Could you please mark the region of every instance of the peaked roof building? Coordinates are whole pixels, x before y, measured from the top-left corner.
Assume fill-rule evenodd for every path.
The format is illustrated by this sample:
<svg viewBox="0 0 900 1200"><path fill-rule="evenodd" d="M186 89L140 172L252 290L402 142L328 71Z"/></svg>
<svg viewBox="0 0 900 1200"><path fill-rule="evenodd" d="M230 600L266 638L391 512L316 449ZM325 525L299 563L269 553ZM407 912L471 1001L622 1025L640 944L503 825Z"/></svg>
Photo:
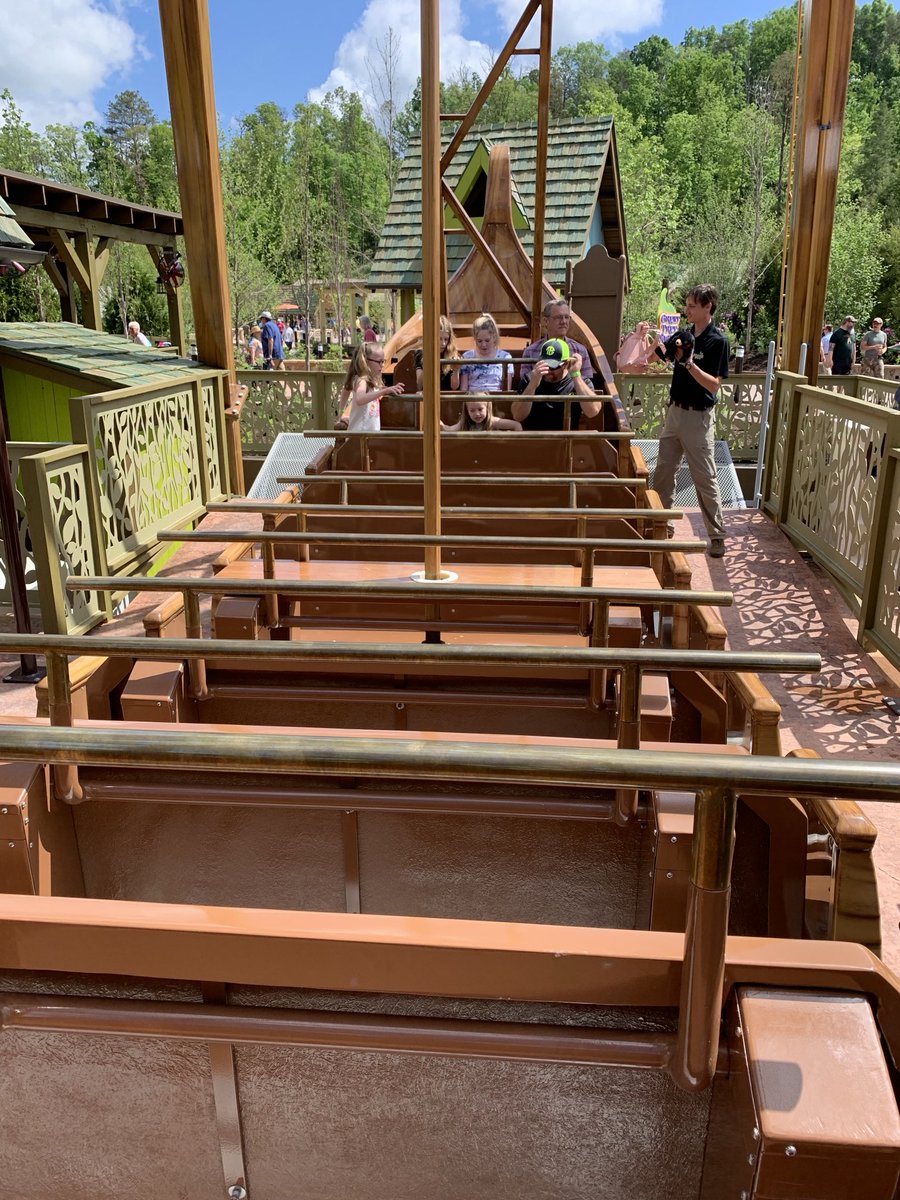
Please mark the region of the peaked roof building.
<svg viewBox="0 0 900 1200"><path fill-rule="evenodd" d="M612 116L551 122L548 152L544 276L558 288L564 285L567 261L579 262L593 245L604 244L610 256L628 255L613 120ZM513 182L513 224L526 251L532 255L536 164L536 125L475 128L464 140L444 176L477 226L483 213L487 163L491 145L509 144ZM420 142L411 143L399 173L367 285L372 289L421 289L421 157ZM448 275L452 275L472 249L468 236L461 231L447 234ZM460 229L460 222L447 206L443 219L447 229Z"/></svg>

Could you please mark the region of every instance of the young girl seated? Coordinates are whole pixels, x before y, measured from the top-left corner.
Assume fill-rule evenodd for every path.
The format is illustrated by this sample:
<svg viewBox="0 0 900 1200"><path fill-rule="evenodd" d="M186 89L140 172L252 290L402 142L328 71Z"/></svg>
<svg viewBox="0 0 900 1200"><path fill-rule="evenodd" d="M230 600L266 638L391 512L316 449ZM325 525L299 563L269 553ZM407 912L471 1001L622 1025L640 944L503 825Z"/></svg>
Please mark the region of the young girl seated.
<svg viewBox="0 0 900 1200"><path fill-rule="evenodd" d="M458 359L458 350L451 323L446 316L441 315L439 319L440 333L440 358L445 359ZM440 392L460 390L460 368L451 364L441 365L440 380ZM423 368L423 351L420 349L415 352L416 387L420 393L423 388L424 373Z"/></svg>
<svg viewBox="0 0 900 1200"><path fill-rule="evenodd" d="M385 359L383 346L374 342L365 342L356 349L351 360L344 383L344 390L350 394L349 413L341 414L347 416L349 431L376 432L380 430L380 399L385 396L400 395L404 389L402 384L382 386L382 370Z"/></svg>
<svg viewBox="0 0 900 1200"><path fill-rule="evenodd" d="M457 423L449 426L442 424L442 429L449 432L466 431L521 431L522 427L520 421L494 416L491 401L487 393L478 395L464 403L461 416Z"/></svg>
<svg viewBox="0 0 900 1200"><path fill-rule="evenodd" d="M479 363L478 359L511 358L509 352L499 348L499 332L493 317L488 314L483 314L473 322L474 350L466 350L463 355L464 362L460 371L460 391L465 392L499 392L510 384L510 368L501 363Z"/></svg>

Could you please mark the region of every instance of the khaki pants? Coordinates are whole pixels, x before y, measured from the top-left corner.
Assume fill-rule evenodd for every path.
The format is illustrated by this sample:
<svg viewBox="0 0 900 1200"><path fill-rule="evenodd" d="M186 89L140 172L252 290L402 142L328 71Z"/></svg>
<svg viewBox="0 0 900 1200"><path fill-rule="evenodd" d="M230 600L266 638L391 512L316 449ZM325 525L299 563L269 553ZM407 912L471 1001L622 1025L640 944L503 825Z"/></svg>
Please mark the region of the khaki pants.
<svg viewBox="0 0 900 1200"><path fill-rule="evenodd" d="M884 379L884 360L882 356L878 355L874 355L864 354L862 362L863 372L872 377Z"/></svg>
<svg viewBox="0 0 900 1200"><path fill-rule="evenodd" d="M701 411L688 410L670 404L664 428L660 436L658 460L654 475L654 485L664 508L671 508L674 500L676 474L682 458L686 459L697 494L703 518L710 537L716 539L724 538L725 530L714 459L714 420L713 409Z"/></svg>

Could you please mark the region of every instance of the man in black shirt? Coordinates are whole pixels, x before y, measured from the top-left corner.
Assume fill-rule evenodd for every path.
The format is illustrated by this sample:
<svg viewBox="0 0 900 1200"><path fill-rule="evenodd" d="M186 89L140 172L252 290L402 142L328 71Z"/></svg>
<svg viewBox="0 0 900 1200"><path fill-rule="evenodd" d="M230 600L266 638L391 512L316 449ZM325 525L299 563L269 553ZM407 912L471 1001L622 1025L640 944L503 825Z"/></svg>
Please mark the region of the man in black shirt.
<svg viewBox="0 0 900 1200"><path fill-rule="evenodd" d="M566 404L550 397L574 396L577 402L571 403L570 428L577 429L581 414L592 418L600 412L601 404L582 375L582 358L578 353L572 354L568 342L563 339L549 339L541 346L541 356L527 379L519 387L521 399L513 402L511 408L512 418L521 422L524 430L564 430Z"/></svg>
<svg viewBox="0 0 900 1200"><path fill-rule="evenodd" d="M674 500L676 474L682 458L686 457L710 540L710 557L722 557L725 552L725 531L714 458L714 424L713 409L718 388L728 374L729 345L727 339L711 322L719 300L718 291L709 284L696 286L687 293L685 311L692 328L694 343L692 349L679 349L675 357L666 422L660 437L658 461L654 475L654 486L659 495L663 508L671 508ZM661 355L658 338L653 348Z"/></svg>
<svg viewBox="0 0 900 1200"><path fill-rule="evenodd" d="M854 333L856 321L854 317L847 316L840 327L834 330L831 335L830 344L832 356L832 375L851 375L855 356L855 337Z"/></svg>

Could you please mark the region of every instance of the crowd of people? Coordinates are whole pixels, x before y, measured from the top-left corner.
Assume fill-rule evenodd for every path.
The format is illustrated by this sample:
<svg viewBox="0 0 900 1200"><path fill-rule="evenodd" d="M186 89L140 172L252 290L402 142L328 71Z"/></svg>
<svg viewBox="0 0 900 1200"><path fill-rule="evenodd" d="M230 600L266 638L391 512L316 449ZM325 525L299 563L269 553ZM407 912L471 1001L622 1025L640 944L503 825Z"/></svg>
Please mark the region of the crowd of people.
<svg viewBox="0 0 900 1200"><path fill-rule="evenodd" d="M353 355L354 340L350 327L345 324L339 331L333 318L328 318L325 330L312 328L305 314L273 317L271 312L263 311L258 321L240 330L238 349L248 367L269 370L283 370L284 361L295 350L305 349L309 341L312 356L321 360L329 345L339 343L346 355ZM368 316L364 315L357 320L358 341L372 342L378 339L377 328Z"/></svg>

